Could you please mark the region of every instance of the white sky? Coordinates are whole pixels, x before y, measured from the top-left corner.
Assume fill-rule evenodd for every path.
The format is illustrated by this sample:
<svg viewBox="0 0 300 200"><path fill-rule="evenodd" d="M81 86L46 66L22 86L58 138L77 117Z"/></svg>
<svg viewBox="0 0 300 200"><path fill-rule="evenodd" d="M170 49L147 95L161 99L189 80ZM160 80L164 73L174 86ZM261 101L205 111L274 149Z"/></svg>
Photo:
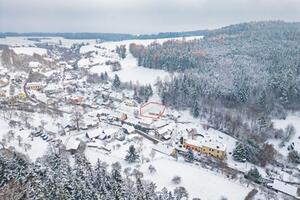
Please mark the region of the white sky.
<svg viewBox="0 0 300 200"><path fill-rule="evenodd" d="M0 0L0 32L10 31L23 32L108 32L135 33L149 33L173 31L180 31L195 30L218 27L235 23L262 20L273 20L300 21L300 0Z"/></svg>

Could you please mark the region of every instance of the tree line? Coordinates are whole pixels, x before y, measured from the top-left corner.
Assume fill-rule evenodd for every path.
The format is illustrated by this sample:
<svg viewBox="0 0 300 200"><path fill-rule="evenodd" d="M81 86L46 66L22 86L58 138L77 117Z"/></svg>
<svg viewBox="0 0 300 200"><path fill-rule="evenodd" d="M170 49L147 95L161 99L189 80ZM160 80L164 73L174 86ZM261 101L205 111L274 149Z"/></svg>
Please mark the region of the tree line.
<svg viewBox="0 0 300 200"><path fill-rule="evenodd" d="M0 156L0 195L1 199L56 199L64 200L79 199L125 200L165 200L184 199L188 195L186 191L183 187L178 187L173 191L169 191L164 187L160 192L154 183L144 180L141 172L134 170L131 174L129 169L125 168L123 173L121 163L115 163L110 166L104 162L99 160L93 167L84 155L78 153L73 155L74 162L72 165L69 159L68 153L63 151L57 152L52 150L43 157L38 159L34 162L29 161L24 155L8 150L2 148Z"/></svg>

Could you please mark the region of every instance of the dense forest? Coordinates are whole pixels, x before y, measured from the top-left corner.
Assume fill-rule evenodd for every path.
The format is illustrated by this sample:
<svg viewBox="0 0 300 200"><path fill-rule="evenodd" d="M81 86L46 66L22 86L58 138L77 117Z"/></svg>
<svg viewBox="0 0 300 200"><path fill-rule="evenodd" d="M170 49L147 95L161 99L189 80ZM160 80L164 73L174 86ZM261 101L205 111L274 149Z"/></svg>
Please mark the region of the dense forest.
<svg viewBox="0 0 300 200"><path fill-rule="evenodd" d="M73 155L70 160L67 152L64 151L56 152L52 150L45 156L37 160L33 163L28 160L25 156L7 149L1 149L0 156L0 199L46 199L78 199L125 200L166 200L181 199L189 195L184 187L178 187L172 192L164 188L160 191L157 190L155 184L144 180L142 172L135 169L126 168L122 170L122 166L118 162L109 166L104 162L99 161L93 167L84 156L78 153Z"/></svg>
<svg viewBox="0 0 300 200"><path fill-rule="evenodd" d="M256 22L234 25L211 31L202 40L172 40L159 44L155 42L147 46L131 44L129 51L138 59L138 65L150 68L163 69L171 72L175 72L173 78L167 82L160 82L158 88L164 104L180 108L190 108L194 116L206 117L216 126L220 129L229 130L215 121L243 123L240 118L251 119L252 123L246 123L243 132L261 132L261 126L271 127L267 118L272 117L284 118L287 110L299 110L300 101L300 23L287 23L279 21L270 22Z"/></svg>

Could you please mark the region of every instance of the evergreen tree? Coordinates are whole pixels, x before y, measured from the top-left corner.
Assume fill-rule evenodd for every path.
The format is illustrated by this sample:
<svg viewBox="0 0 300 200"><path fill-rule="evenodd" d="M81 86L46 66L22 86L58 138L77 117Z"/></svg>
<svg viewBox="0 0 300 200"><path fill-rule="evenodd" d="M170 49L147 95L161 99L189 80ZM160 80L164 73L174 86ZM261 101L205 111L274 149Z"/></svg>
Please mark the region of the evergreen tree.
<svg viewBox="0 0 300 200"><path fill-rule="evenodd" d="M247 178L250 180L251 180L257 183L261 183L262 182L262 178L257 168L253 168L249 170L245 176Z"/></svg>
<svg viewBox="0 0 300 200"><path fill-rule="evenodd" d="M180 186L181 187L176 187L174 190L174 194L175 200L187 200L188 198L188 193L186 189L184 187Z"/></svg>
<svg viewBox="0 0 300 200"><path fill-rule="evenodd" d="M121 84L121 82L118 75L116 74L115 74L112 85L114 89L119 89Z"/></svg>
<svg viewBox="0 0 300 200"><path fill-rule="evenodd" d="M144 186L143 185L140 178L137 178L136 183L136 190L135 199L138 200L142 200L146 199L145 194Z"/></svg>
<svg viewBox="0 0 300 200"><path fill-rule="evenodd" d="M136 162L139 158L139 155L136 151L135 147L132 145L128 148L130 149L127 151L127 156L126 154L125 160L130 163Z"/></svg>
<svg viewBox="0 0 300 200"><path fill-rule="evenodd" d="M293 150L288 153L288 157L291 162L296 164L300 164L300 156L298 152L294 150Z"/></svg>
<svg viewBox="0 0 300 200"><path fill-rule="evenodd" d="M192 113L193 117L197 118L198 116L199 118L199 109L197 101L196 100L192 108Z"/></svg>
<svg viewBox="0 0 300 200"><path fill-rule="evenodd" d="M100 199L104 199L108 197L109 195L109 191L111 188L110 184L109 183L109 175L107 171L107 164L102 162L98 159L93 172L93 185L95 189L98 193L98 195Z"/></svg>
<svg viewBox="0 0 300 200"><path fill-rule="evenodd" d="M123 182L122 177L120 172L121 171L116 168L113 168L111 174L111 179L110 183L111 183L110 195L112 199L117 200L121 200L124 195L123 186Z"/></svg>
<svg viewBox="0 0 300 200"><path fill-rule="evenodd" d="M247 154L246 156L247 152L247 151L245 147L242 143L239 143L235 148L233 151L233 157L235 161L242 162L246 162Z"/></svg>
<svg viewBox="0 0 300 200"><path fill-rule="evenodd" d="M191 148L189 148L185 155L185 161L189 162L193 162L194 158L194 154Z"/></svg>

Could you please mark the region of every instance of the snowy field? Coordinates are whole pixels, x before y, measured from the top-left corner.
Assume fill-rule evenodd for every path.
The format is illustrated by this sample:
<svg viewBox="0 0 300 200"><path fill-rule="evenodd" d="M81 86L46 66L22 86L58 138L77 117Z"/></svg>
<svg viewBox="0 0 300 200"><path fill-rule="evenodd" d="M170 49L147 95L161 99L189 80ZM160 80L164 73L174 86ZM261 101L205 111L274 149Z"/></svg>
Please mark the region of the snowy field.
<svg viewBox="0 0 300 200"><path fill-rule="evenodd" d="M6 37L4 38L0 38L0 44L7 45L13 47L22 47L22 46L26 47L30 46L34 46L35 42L27 39L26 37Z"/></svg>
<svg viewBox="0 0 300 200"><path fill-rule="evenodd" d="M230 200L239 200L243 199L249 193L251 189L240 185L239 183L236 183L210 171L194 165L192 164L190 165L186 163L178 161L167 159L159 159L161 160L156 160L151 163L157 170L156 174L145 173L145 177L148 178L156 183L158 187L163 188L161 187L168 186L171 190L178 186L171 182L171 179L175 176L180 176L182 180L181 185L184 187L188 188L189 194L190 199L198 197L198 198L208 200L217 200L225 197ZM143 171L146 171L147 165L142 166Z"/></svg>
<svg viewBox="0 0 300 200"><path fill-rule="evenodd" d="M117 74L123 82L129 82L138 83L143 85L147 84L151 84L151 85L155 84L158 79L163 80L169 80L172 74L163 70L146 68L141 66L137 66L137 60L128 52L129 46L132 43L140 44L144 45L148 45L154 42L160 43L161 44L166 41L171 40L181 40L184 38L164 38L166 39L148 40L127 40L115 42L105 42L97 45L104 49L96 48L92 42L90 45L82 46L80 52L85 53L91 51L96 51L99 53L95 57L93 63L100 63L94 66L89 70L93 73L97 73L99 74L105 72L112 76L115 74ZM110 66L108 66L101 64L101 58L99 59L103 53L110 58L102 58L102 62L108 60L114 60L119 61L122 67L121 71L113 72L111 71ZM120 46L121 45L126 45L127 51L127 55L125 59L119 59L117 54L111 52L115 50L116 46ZM195 36L193 37L186 37L185 40L201 39L203 36ZM88 63L87 61L83 65Z"/></svg>
<svg viewBox="0 0 300 200"><path fill-rule="evenodd" d="M13 48L13 49L16 54L24 54L28 55L33 56L34 53L41 55L45 55L47 54L47 50L42 48L32 47L17 47Z"/></svg>

